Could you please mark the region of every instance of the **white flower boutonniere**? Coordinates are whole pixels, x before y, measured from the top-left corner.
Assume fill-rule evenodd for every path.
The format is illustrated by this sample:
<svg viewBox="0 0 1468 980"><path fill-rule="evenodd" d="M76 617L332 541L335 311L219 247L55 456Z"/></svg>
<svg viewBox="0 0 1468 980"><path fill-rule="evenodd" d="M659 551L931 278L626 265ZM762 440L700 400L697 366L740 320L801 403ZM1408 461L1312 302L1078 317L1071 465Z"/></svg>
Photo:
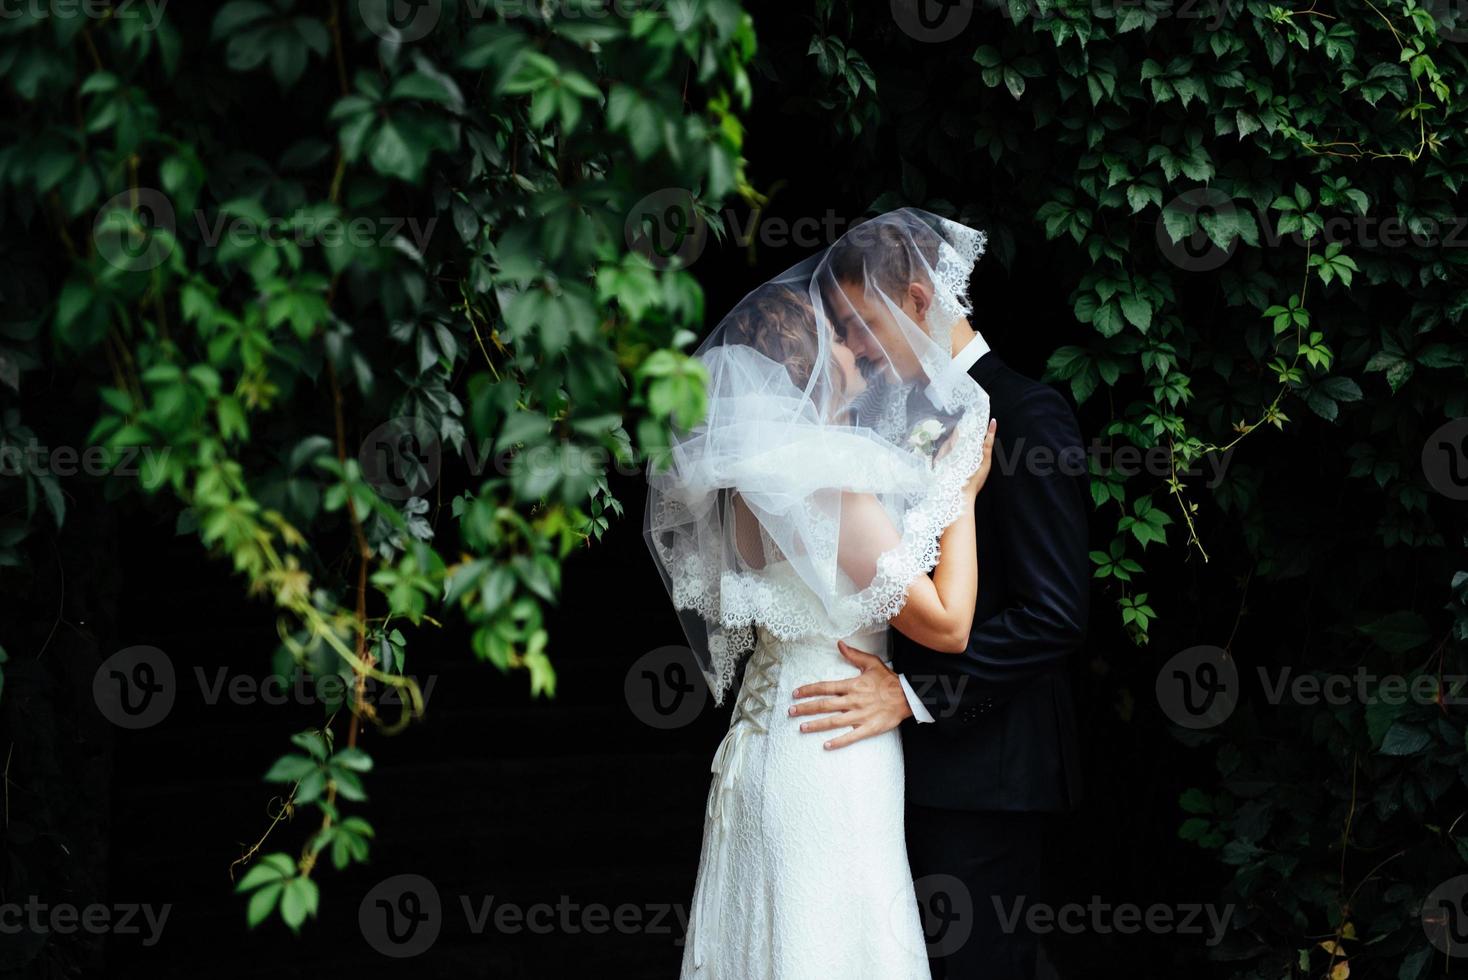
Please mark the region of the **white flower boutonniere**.
<svg viewBox="0 0 1468 980"><path fill-rule="evenodd" d="M936 418L930 418L917 423L910 432L907 441L908 447L913 451L922 455L931 461L939 438L944 430L941 421Z"/></svg>

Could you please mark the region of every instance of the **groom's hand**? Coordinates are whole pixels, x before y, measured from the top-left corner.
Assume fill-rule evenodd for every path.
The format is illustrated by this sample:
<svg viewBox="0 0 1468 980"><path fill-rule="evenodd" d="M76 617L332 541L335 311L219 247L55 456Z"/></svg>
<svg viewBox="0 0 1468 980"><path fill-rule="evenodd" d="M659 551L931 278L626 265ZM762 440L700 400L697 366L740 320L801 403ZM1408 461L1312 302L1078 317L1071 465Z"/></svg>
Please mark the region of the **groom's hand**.
<svg viewBox="0 0 1468 980"><path fill-rule="evenodd" d="M880 658L838 641L838 647L844 659L862 670L859 676L845 680L821 682L798 687L792 693L795 698L821 698L793 705L789 711L790 716L827 715L801 724L801 732L817 732L848 727L855 729L825 743L825 749L836 749L892 730L912 714L899 678Z"/></svg>

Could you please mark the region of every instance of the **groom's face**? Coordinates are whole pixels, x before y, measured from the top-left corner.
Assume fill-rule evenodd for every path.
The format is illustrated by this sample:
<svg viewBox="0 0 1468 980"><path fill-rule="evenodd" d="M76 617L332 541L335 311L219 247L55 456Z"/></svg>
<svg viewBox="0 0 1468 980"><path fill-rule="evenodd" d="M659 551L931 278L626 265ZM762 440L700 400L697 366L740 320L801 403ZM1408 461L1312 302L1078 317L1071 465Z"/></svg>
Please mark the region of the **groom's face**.
<svg viewBox="0 0 1468 980"><path fill-rule="evenodd" d="M880 371L896 374L903 382L917 380L926 376L907 332L921 328L923 311L911 293L901 296L900 315L895 313L881 294L873 291L869 294L863 284L843 281L837 284L844 298L837 301L836 320L846 344L861 362ZM891 303L896 304L898 297L891 297Z"/></svg>

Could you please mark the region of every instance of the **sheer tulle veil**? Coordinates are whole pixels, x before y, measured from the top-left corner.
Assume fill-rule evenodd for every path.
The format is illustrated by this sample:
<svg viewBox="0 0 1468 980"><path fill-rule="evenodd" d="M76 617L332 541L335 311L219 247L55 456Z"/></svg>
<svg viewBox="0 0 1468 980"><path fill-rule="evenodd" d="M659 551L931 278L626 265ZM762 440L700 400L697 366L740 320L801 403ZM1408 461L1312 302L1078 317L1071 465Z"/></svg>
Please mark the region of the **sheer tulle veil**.
<svg viewBox="0 0 1468 980"><path fill-rule="evenodd" d="M708 371L708 409L702 423L675 435L669 455L650 464L645 530L650 549L715 699L720 703L759 630L783 640L811 634L846 637L879 627L902 608L908 582L936 566L938 537L965 504L961 487L980 461L989 412L988 395L965 373L952 366L951 339L956 319L970 312L966 283L985 246L985 233L931 214L906 208L861 223L827 249L752 291L722 320L695 352ZM853 495L871 495L882 507L852 507ZM789 575L771 576L776 565L798 577L795 588Z"/></svg>

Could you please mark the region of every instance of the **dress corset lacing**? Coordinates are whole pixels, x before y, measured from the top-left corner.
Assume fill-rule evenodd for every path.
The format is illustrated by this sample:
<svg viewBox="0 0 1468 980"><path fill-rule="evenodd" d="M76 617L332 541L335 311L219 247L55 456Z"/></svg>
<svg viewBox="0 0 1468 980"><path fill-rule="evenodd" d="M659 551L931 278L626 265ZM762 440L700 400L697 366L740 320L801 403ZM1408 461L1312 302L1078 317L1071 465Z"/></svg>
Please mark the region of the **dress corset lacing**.
<svg viewBox="0 0 1468 980"><path fill-rule="evenodd" d="M705 934L711 925L717 931L721 926L704 907L708 894L707 881L722 879L728 843L726 795L734 789L743 759L745 746L750 737L767 735L770 716L776 695L780 660L777 653L778 644L762 637L749 660L731 724L715 754L710 768L714 778L707 804L708 828L700 865L713 872L701 875L686 941L693 946L695 967L702 967L705 961Z"/></svg>

